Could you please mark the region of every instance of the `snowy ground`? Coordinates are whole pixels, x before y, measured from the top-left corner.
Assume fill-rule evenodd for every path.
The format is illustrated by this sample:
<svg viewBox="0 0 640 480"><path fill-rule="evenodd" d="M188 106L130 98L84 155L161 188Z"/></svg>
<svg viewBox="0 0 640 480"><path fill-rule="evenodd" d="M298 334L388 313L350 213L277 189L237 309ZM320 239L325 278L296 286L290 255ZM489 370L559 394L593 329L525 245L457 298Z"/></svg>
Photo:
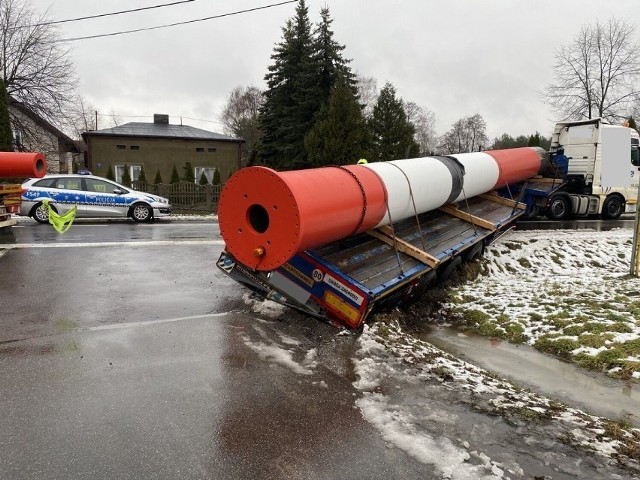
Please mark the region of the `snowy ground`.
<svg viewBox="0 0 640 480"><path fill-rule="evenodd" d="M464 284L453 291L450 303L446 305L447 316L484 335L500 337L516 343L528 343L540 350L577 363L587 368L605 371L613 376L640 378L640 279L629 275L632 238L632 230L617 230L604 232L586 231L547 231L512 231L499 242L487 249L480 274L475 280Z"/></svg>

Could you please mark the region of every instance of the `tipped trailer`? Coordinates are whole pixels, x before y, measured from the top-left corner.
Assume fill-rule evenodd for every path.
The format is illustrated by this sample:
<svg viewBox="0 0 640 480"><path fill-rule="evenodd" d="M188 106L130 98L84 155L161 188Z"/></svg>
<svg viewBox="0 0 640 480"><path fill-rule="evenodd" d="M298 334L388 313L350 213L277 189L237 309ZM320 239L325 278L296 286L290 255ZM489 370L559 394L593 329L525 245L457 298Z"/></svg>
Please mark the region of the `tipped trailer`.
<svg viewBox="0 0 640 480"><path fill-rule="evenodd" d="M238 282L264 297L341 327L358 328L373 314L396 306L409 304L428 289L445 280L466 261L475 260L483 254L484 248L513 226L515 222L524 212L525 205L491 194L487 194L456 204L450 205L386 226L299 253L277 269L266 271L257 271L239 262L229 252L223 251L217 262L218 268Z"/></svg>
<svg viewBox="0 0 640 480"><path fill-rule="evenodd" d="M525 209L524 204L496 195L495 190L536 176L547 162L542 149L526 148L431 157L284 172L279 172L263 167L249 167L238 171L224 185L219 204L219 225L226 246L216 265L225 273L262 296L338 325L357 329L376 311L408 303L439 281L443 281L464 262L478 258L487 246L514 225Z"/></svg>

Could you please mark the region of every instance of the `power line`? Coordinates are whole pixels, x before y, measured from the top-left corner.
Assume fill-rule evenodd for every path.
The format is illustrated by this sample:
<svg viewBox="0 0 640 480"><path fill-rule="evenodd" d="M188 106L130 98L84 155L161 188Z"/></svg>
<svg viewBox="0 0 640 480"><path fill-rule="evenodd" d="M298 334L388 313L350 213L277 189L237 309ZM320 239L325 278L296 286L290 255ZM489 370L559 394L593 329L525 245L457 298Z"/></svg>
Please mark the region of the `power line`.
<svg viewBox="0 0 640 480"><path fill-rule="evenodd" d="M54 43L63 42L69 42L90 39L134 33L159 29L200 22L215 19L247 13L266 9L291 3L295 3L299 0L288 0L280 2L250 9L241 10L223 14L206 17L185 21L162 25L152 27L148 27L130 30L95 35L79 37L62 39L54 41Z"/></svg>
<svg viewBox="0 0 640 480"><path fill-rule="evenodd" d="M180 0L174 2L126 10L101 14L73 18L69 19L44 22L31 25L27 27L43 26L59 24L98 18L142 11L166 7L186 3L193 2L197 0Z"/></svg>

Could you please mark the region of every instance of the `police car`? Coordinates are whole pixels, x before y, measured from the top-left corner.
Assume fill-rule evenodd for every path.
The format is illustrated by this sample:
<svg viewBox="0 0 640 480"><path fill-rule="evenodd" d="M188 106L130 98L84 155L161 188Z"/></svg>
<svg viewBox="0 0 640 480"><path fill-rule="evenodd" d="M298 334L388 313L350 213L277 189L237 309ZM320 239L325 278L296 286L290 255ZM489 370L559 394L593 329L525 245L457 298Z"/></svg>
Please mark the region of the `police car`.
<svg viewBox="0 0 640 480"><path fill-rule="evenodd" d="M48 209L43 203L44 199L49 199L49 205L58 213L62 215L73 207L77 206L76 217L104 218L121 217L125 218L130 217L137 222L149 221L153 218L165 217L171 214L171 206L168 199L143 192L139 192L107 179L93 175L67 174L54 174L39 178L31 179L22 184L21 206L20 215L29 216L41 223L48 223Z"/></svg>

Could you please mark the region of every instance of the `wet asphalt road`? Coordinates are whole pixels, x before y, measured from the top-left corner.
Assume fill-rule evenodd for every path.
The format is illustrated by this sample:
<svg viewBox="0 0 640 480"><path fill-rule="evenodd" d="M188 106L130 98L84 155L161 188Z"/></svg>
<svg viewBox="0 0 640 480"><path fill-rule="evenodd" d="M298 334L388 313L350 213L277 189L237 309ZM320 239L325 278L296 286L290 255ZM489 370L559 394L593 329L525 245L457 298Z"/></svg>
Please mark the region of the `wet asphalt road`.
<svg viewBox="0 0 640 480"><path fill-rule="evenodd" d="M337 337L334 328L291 312L285 320L259 321L242 299L238 286L216 270L215 262L223 246L216 223L161 222L141 225L125 222L95 224L78 222L66 235L57 235L50 226L22 220L0 247L0 413L0 478L229 479L235 478L378 479L435 478L431 466L420 463L387 444L354 406L353 337ZM246 345L247 341L259 342L267 338L285 340L294 355L317 347L322 364L312 375L296 375L283 366L266 361Z"/></svg>

